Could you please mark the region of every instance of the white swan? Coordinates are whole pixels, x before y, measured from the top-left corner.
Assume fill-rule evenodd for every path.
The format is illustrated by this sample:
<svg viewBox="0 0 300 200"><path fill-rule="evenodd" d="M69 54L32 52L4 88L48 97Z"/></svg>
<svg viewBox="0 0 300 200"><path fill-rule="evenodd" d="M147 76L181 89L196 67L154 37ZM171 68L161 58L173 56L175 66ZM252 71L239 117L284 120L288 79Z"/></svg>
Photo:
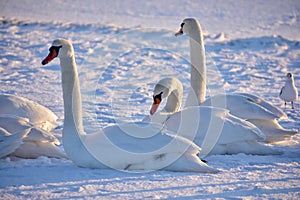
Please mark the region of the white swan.
<svg viewBox="0 0 300 200"><path fill-rule="evenodd" d="M0 158L2 158L14 152L22 143L24 137L30 132L30 128L20 131L17 132L13 134L11 134L6 130L4 128L0 127Z"/></svg>
<svg viewBox="0 0 300 200"><path fill-rule="evenodd" d="M196 154L199 152L200 148L190 141L184 138L177 136L173 136L164 130L162 130L162 126L144 122L110 126L105 128L97 133L87 134L84 132L82 122L82 110L79 80L75 60L73 46L68 40L58 39L53 42L49 55L42 61L43 66L56 57L60 59L64 105L63 145L68 157L78 166L93 168L111 168L123 170L156 170L161 169L177 171L217 172L201 161Z"/></svg>
<svg viewBox="0 0 300 200"><path fill-rule="evenodd" d="M203 36L200 24L195 18L187 18L182 23L179 32L174 35L178 36L185 33L189 35L190 45L191 78L191 86L187 101L186 106L196 106L201 105L219 107L227 109L234 115L240 118L245 119L252 123L261 129L267 135L266 141L271 142L275 142L278 135L278 141L282 139L283 135L287 136L294 135L296 131L287 130L278 124L277 119L285 116L281 110L269 104L266 107L264 103L257 103L258 101L262 102L263 100L257 97L256 99L247 94L220 94L205 100L206 88L206 62L204 44ZM278 110L275 113L274 110Z"/></svg>
<svg viewBox="0 0 300 200"><path fill-rule="evenodd" d="M250 123L235 117L229 114L228 110L217 108L202 106L189 107L177 112L180 107L183 90L181 82L175 78L163 78L155 86L153 94L153 103L150 112L151 115L144 120L149 120L161 123L165 123L169 130L181 133L179 134L193 141L203 149L198 156L203 157L208 154L233 154L240 153L266 155L269 154L278 154L281 153L265 145L258 142L265 139L262 132ZM157 108L164 98L168 98L165 106L161 112L156 112Z"/></svg>
<svg viewBox="0 0 300 200"><path fill-rule="evenodd" d="M61 144L58 139L53 135L51 133L44 130L30 123L27 119L16 117L5 115L0 115L0 126L6 130L11 133L17 132L21 130L30 129L29 133L24 136L22 144L17 147L10 155L23 158L36 158L40 156L52 157L59 158L66 158L65 153L57 146Z"/></svg>
<svg viewBox="0 0 300 200"><path fill-rule="evenodd" d="M57 118L58 118L52 111L45 107L37 103L25 98L7 94L1 94L0 97L0 115L8 115L15 116L23 118L27 118L31 123L47 131L51 131L52 130L58 125Z"/></svg>
<svg viewBox="0 0 300 200"><path fill-rule="evenodd" d="M163 79L162 79L155 85L153 93L153 103L150 110L150 115L146 116L143 120L144 121L149 121L157 123L163 123L167 120L169 116L180 109L182 101L183 91L183 87L181 82L176 78L165 78ZM164 98L168 98L165 106L160 112L156 112L159 106Z"/></svg>
<svg viewBox="0 0 300 200"><path fill-rule="evenodd" d="M296 87L294 82L294 78L292 73L287 73L286 77L286 81L285 86L283 86L281 90L279 95L282 100L284 100L285 108L286 106L286 102L291 102L292 108L293 109L294 109L294 105L293 102L298 99L298 91Z"/></svg>

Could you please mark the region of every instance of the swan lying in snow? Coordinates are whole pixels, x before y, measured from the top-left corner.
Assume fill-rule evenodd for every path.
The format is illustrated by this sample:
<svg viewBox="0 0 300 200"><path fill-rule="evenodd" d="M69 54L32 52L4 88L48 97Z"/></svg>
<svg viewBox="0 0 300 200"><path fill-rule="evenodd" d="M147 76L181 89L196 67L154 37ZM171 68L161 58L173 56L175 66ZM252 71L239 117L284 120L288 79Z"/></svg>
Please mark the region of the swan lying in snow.
<svg viewBox="0 0 300 200"><path fill-rule="evenodd" d="M70 41L63 39L56 39L49 50L49 54L42 62L43 66L56 57L60 59L64 105L64 124L62 136L64 149L70 159L78 166L92 168L110 168L124 170L157 170L162 169L174 171L216 172L217 171L201 161L197 156L200 150L200 148L189 140L181 137L172 135L160 125L143 122L135 123L129 123L120 125L108 126L96 133L88 134L84 132L82 121L82 111L80 87L73 47Z"/></svg>
<svg viewBox="0 0 300 200"><path fill-rule="evenodd" d="M274 142L279 141L284 137L289 137L298 132L290 130L287 130L278 124L277 119L278 118L286 117L286 115L278 108L257 97L250 94L243 94L239 93L233 94L221 94L213 96L210 98L205 100L206 90L206 60L203 36L200 24L195 18L187 18L182 22L180 30L174 35L178 36L185 33L189 35L190 49L191 77L191 86L187 100L186 107L191 106L197 106L201 105L206 106L211 106L224 108L229 110L231 114L243 119L247 120L258 127L265 133L267 142ZM258 103L263 102L265 103Z"/></svg>
<svg viewBox="0 0 300 200"><path fill-rule="evenodd" d="M168 128L170 130L193 141L203 149L198 156L202 158L208 154L233 154L240 153L264 155L281 153L270 147L258 142L265 139L264 135L260 130L250 123L233 116L227 110L219 108L203 106L196 106L184 108L183 110L179 111L183 90L181 82L175 78L166 78L161 80L155 85L153 99L154 101L150 110L151 115L146 118L145 121L149 120L153 122L164 123ZM157 108L164 98L168 98L165 106L160 112L156 112Z"/></svg>
<svg viewBox="0 0 300 200"><path fill-rule="evenodd" d="M58 146L60 143L57 138L49 132L58 126L57 117L52 111L45 107L37 103L23 97L19 97L14 95L4 94L0 94L0 127L5 128L9 133L20 132L26 129L31 128L28 134L22 138L22 143L9 155L25 158L36 158L40 156L43 156L59 158L66 158L66 155L60 150ZM16 139L16 142L21 139L17 137L10 137Z"/></svg>
<svg viewBox="0 0 300 200"><path fill-rule="evenodd" d="M294 108L294 104L292 103L298 99L298 91L295 85L294 81L294 77L292 73L287 73L286 77L286 81L285 86L283 86L281 90L279 95L282 100L284 100L285 108L286 106L286 102L291 102L292 108L293 110Z"/></svg>
<svg viewBox="0 0 300 200"><path fill-rule="evenodd" d="M20 131L17 132L13 134L11 134L6 130L5 129L0 127L0 158L2 158L14 152L22 143L24 137L30 132L30 128Z"/></svg>
<svg viewBox="0 0 300 200"><path fill-rule="evenodd" d="M59 158L67 158L64 152L57 146L61 144L58 139L53 135L51 133L44 130L40 128L36 127L32 124L26 119L4 115L0 115L0 126L6 130L11 133L18 132L21 130L30 129L30 131L22 138L22 142L14 151L10 153L10 155L23 158L36 158L40 156L52 157Z"/></svg>
<svg viewBox="0 0 300 200"><path fill-rule="evenodd" d="M34 124L35 126L43 129L47 131L50 131L54 129L58 124L57 120L58 118L52 111L45 107L37 103L25 98L12 95L5 94L1 94L0 97L0 115L6 115L15 116L28 119L30 123Z"/></svg>

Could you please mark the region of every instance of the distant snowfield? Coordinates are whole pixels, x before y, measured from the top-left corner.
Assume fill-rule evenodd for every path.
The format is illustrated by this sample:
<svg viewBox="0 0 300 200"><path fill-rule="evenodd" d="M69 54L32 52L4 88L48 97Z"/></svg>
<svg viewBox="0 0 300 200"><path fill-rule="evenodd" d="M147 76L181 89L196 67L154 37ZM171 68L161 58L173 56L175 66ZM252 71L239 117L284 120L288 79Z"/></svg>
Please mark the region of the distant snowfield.
<svg viewBox="0 0 300 200"><path fill-rule="evenodd" d="M177 29L180 21L186 17L195 17L200 19L204 29L214 34L221 32L228 34L235 37L245 37L257 35L281 35L291 39L297 39L300 35L299 31L300 27L299 20L299 16L300 4L295 0L286 1L280 0L275 2L268 0L258 0L246 2L242 0L228 0L223 2L206 0L200 2L196 2L192 0L182 1L172 1L168 0L164 1L156 0L144 2L145 1L127 0L102 1L92 0L83 1L77 0L65 0L67 1L55 0L50 1L42 0L37 4L35 0L27 0L21 3L17 0L1 0L1 6L0 10L2 16L11 17L28 20L71 22L80 23L98 23L104 25L114 24L120 26L131 27L136 26Z"/></svg>
<svg viewBox="0 0 300 200"><path fill-rule="evenodd" d="M152 90L156 82L161 78L175 76L181 80L186 94L189 86L189 51L187 35L177 38L173 35L179 28L181 21L187 16L198 17L204 30L208 71L208 96L223 92L249 92L262 97L285 110L290 120L280 121L283 127L299 130L300 124L300 103L296 102L296 110L291 110L289 104L286 110L278 96L287 72L294 72L296 85L300 88L300 19L299 14L300 6L297 1L255 1L255 5L244 1L228 1L220 5L218 1L201 1L201 4L190 1L153 1L149 2L125 1L100 2L96 1L39 1L39 4L29 0L21 4L17 1L6 1L0 0L0 14L6 17L0 20L0 52L0 74L1 92L27 97L48 107L63 120L63 107L59 64L58 59L46 66L41 66L41 61L48 53L51 42L58 37L68 38L73 41L79 73L83 98L84 122L87 132L93 131L105 126L121 122L137 121L148 115L152 99ZM31 159L8 158L0 159L0 199L87 198L146 199L175 198L289 198L300 199L300 135L296 134L293 138L276 147L285 153L280 156L226 155L207 156L208 164L222 171L217 174L179 173L161 171L146 173L128 173L112 170L84 169L73 165L71 161L45 158ZM53 132L57 137L61 137L62 126Z"/></svg>

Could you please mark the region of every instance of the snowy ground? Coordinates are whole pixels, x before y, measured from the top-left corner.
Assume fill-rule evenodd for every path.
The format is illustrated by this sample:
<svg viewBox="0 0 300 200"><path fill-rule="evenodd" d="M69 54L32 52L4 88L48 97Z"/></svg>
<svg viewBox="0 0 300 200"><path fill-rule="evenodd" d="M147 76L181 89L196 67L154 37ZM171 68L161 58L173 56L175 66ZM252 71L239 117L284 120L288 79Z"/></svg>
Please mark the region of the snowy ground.
<svg viewBox="0 0 300 200"><path fill-rule="evenodd" d="M186 95L189 82L189 52L187 35L176 39L174 35L184 17L191 16L199 19L205 34L205 38L208 72L208 95L217 94L221 89L230 92L249 92L260 96L280 107L288 114L289 120L279 122L285 127L300 130L300 103L296 102L296 110L284 109L283 102L278 98L278 94L285 81L285 73L294 72L296 85L300 88L300 4L296 1L227 1L221 5L219 1L167 1L136 2L132 0L104 2L92 1L39 1L39 5L34 1L8 1L0 0L0 10L3 17L0 22L0 72L1 92L23 96L45 105L56 113L62 121L63 111L59 63L57 59L51 65L41 66L41 61L48 53L48 49L52 41L59 37L71 39L74 45L83 95L84 119L86 130L91 131L119 122L140 120L148 114L152 99L152 87L160 78L175 76L183 82ZM282 156L220 155L206 157L209 164L222 172L215 174L179 173L161 171L146 173L128 173L112 170L83 169L73 165L71 161L45 158L31 159L8 158L0 159L0 199L89 198L143 199L176 198L251 198L300 199L300 136L296 135L282 146L275 147L285 152ZM53 133L60 138L62 126Z"/></svg>

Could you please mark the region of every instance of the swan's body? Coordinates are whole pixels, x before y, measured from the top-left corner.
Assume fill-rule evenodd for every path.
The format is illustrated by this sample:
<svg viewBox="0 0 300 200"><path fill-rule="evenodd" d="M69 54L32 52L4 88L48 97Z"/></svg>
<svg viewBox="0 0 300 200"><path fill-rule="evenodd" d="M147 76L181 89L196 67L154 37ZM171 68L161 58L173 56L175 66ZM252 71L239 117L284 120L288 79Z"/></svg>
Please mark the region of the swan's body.
<svg viewBox="0 0 300 200"><path fill-rule="evenodd" d="M16 132L32 127L29 133L23 138L23 142L9 155L25 158L36 158L40 156L43 156L59 158L66 158L66 155L56 146L59 145L59 141L50 133L58 124L57 120L58 118L52 111L45 107L37 103L25 98L12 95L4 94L0 94L0 127L1 127L12 133Z"/></svg>
<svg viewBox="0 0 300 200"><path fill-rule="evenodd" d="M51 131L52 130L58 125L57 120L58 117L50 110L47 108L37 103L25 98L12 95L5 94L1 94L0 97L0 115L8 115L15 116L28 119L31 123L47 131Z"/></svg>
<svg viewBox="0 0 300 200"><path fill-rule="evenodd" d="M2 158L11 154L22 144L24 136L25 137L30 132L30 128L25 130L19 131L13 134L11 134L5 129L1 127L0 128L0 158Z"/></svg>
<svg viewBox="0 0 300 200"><path fill-rule="evenodd" d="M190 40L190 48L191 70L191 87L186 106L197 106L201 105L218 107L228 109L231 113L237 117L247 120L252 123L257 123L261 129L266 134L267 138L271 136L273 141L276 137L276 135L281 133L291 135L297 132L286 130L277 123L277 119L284 115L278 113L283 113L280 109L275 107L268 103L255 103L259 99L251 98L251 94L220 94L205 100L205 96L206 78L206 62L204 44L202 31L199 23L196 19L190 18L189 19L185 19L181 25L181 30L175 35L181 35L184 33L188 33ZM278 138L282 137L279 134Z"/></svg>
<svg viewBox="0 0 300 200"><path fill-rule="evenodd" d="M178 112L181 103L181 99L183 91L181 83L178 79L172 78L166 78L159 81L156 85L153 92L154 102L151 109L151 115L145 119L160 123L164 123L168 128L170 130L193 141L203 149L198 156L202 157L208 154L233 154L240 153L266 155L269 154L278 154L279 152L259 142L265 139L264 134L258 129L250 123L233 116L227 110L215 107L197 106L188 107ZM161 112L155 112L157 108L159 104L164 98L168 98L166 105ZM161 99L160 101L155 98Z"/></svg>
<svg viewBox="0 0 300 200"><path fill-rule="evenodd" d="M22 139L23 141L15 150L11 155L24 158L36 158L40 156L43 156L59 158L66 158L66 155L62 152L58 146L60 143L58 139L53 135L51 133L44 130L40 128L36 127L25 119L5 115L5 116L0 115L0 126L6 130L11 133L17 132L21 130L30 129L29 133Z"/></svg>
<svg viewBox="0 0 300 200"><path fill-rule="evenodd" d="M170 135L166 130L163 130L161 125L157 125L144 122L136 123L130 123L118 126L109 126L96 133L90 134L86 134L83 129L82 120L82 112L80 88L74 54L73 46L69 41L62 39L56 39L53 43L48 56L43 60L42 64L46 64L56 57L60 59L62 78L62 82L64 105L63 145L68 157L78 166L93 168L111 168L123 170L156 170L161 169L177 171L217 172L201 161L196 154L199 152L200 148L190 141L182 137ZM144 138L140 137L144 134Z"/></svg>
<svg viewBox="0 0 300 200"><path fill-rule="evenodd" d="M287 73L286 78L287 76L285 86L283 86L281 90L279 95L282 100L284 100L285 104L285 108L286 106L286 102L291 102L292 108L293 109L294 109L294 104L292 103L298 99L298 91L296 87L294 82L294 78L292 73Z"/></svg>

